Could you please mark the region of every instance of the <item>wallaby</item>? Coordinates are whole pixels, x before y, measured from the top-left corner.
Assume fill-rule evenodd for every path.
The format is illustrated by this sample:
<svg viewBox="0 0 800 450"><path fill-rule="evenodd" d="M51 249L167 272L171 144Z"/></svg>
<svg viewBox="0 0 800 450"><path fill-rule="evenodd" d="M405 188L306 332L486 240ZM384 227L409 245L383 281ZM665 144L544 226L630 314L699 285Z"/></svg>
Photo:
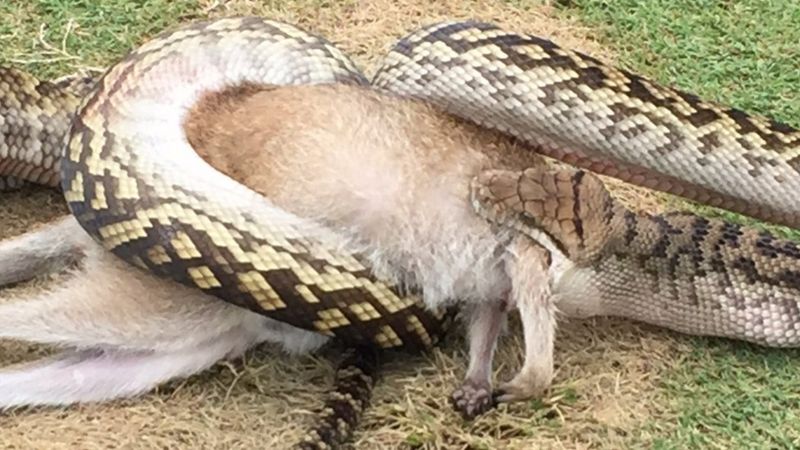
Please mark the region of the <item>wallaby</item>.
<svg viewBox="0 0 800 450"><path fill-rule="evenodd" d="M398 98L363 87L339 85L287 87L245 86L204 95L184 119L185 135L201 157L222 172L271 199L277 206L336 230L350 246L359 250L380 277L422 290L426 304L437 307L458 301L466 312L470 346L470 363L463 385L452 394L458 410L471 417L492 405L491 367L495 343L508 311L518 305L531 319L525 366L512 381L502 386L501 402L539 395L552 379L554 312L547 295L547 256L525 239L497 229L476 214L470 202L470 180L486 169L518 170L544 164L540 157L511 139L457 119L419 101ZM278 342L292 352L310 351L323 345L328 338L279 323L138 270L116 259L88 237L72 217L0 244L0 286L71 266L67 281L47 292L0 304L0 336L70 347L54 358L0 371L0 407L96 401L137 394L171 378L187 376L263 341Z"/></svg>

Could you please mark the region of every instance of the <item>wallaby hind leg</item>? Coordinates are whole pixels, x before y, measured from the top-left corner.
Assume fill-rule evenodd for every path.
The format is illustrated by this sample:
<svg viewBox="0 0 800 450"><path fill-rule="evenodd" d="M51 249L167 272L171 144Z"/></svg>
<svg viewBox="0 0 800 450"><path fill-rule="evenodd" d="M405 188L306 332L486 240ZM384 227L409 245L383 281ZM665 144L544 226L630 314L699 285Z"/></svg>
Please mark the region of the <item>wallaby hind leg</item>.
<svg viewBox="0 0 800 450"><path fill-rule="evenodd" d="M31 342L85 348L105 347L143 350L183 348L224 332L242 323L247 313L197 291L155 277L124 263L95 243L81 228L73 217L67 217L40 229L0 243L0 284L25 280L51 270L62 268L79 257L84 260L66 278L49 289L13 294L0 303L0 338L16 339Z"/></svg>
<svg viewBox="0 0 800 450"><path fill-rule="evenodd" d="M0 370L0 409L25 405L63 405L79 402L92 402L132 396L147 391L168 380L190 376L207 368L223 358L240 356L247 349L265 341L281 343L289 351L308 351L325 344L327 337L279 323L176 284L156 279L149 280L154 284L164 282L163 286L132 283L129 287L100 292L102 285L91 276L75 275L60 288L32 299L20 299L0 305L0 337L12 338L70 346L75 348L52 358ZM130 269L129 280L137 276L150 277ZM113 274L94 274L101 279ZM114 262L109 255L109 266Z"/></svg>
<svg viewBox="0 0 800 450"><path fill-rule="evenodd" d="M71 216L67 216L56 221L19 236L0 241L0 287L19 282L26 281L41 275L59 270L79 261L82 257L90 238L80 227L76 220Z"/></svg>
<svg viewBox="0 0 800 450"><path fill-rule="evenodd" d="M71 216L16 238L0 242L0 285L26 280L50 271L63 268L80 259L82 263L71 269L67 277L48 289L12 293L0 303L0 337L72 348L56 356L32 363L0 370L0 409L24 405L63 405L78 402L100 401L135 395L147 391L168 380L188 376L203 370L223 358L236 356L260 342L280 343L289 352L305 352L318 348L327 341L327 337L283 324L171 281L159 278L129 265L105 250L85 233Z"/></svg>
<svg viewBox="0 0 800 450"><path fill-rule="evenodd" d="M469 365L464 379L461 384L451 395L451 401L455 409L466 418L471 419L486 412L495 406L492 389L492 367L497 340L505 324L509 306L507 299L494 302L481 302L473 306L469 314L469 324L468 328L469 342Z"/></svg>
<svg viewBox="0 0 800 450"><path fill-rule="evenodd" d="M8 298L0 303L0 338L18 339L31 342L89 348L100 346L137 350L146 349L175 349L193 345L235 327L245 325L259 329L263 340L280 343L290 352L304 352L320 346L327 339L318 334L298 329L266 318L174 282L158 278L127 264L105 250L88 236L71 215L39 229L0 243L0 285L26 280L51 270L62 268L79 259L83 262L52 289L23 294L21 298Z"/></svg>
<svg viewBox="0 0 800 450"><path fill-rule="evenodd" d="M170 281L160 279L128 265L90 241L84 248L85 256L82 264L54 288L26 293L0 302L0 337L73 348L53 358L0 370L0 408L25 405L61 405L79 402L99 401L131 396L149 390L170 379L185 377L203 370L223 358L237 356L247 349L261 342L275 342L292 352L305 352L319 347L327 341L327 337L283 324Z"/></svg>
<svg viewBox="0 0 800 450"><path fill-rule="evenodd" d="M0 370L0 409L22 406L47 405L64 405L87 402L97 402L134 396L151 390L160 384L176 378L187 377L208 368L223 358L238 356L256 341L257 335L237 327L201 345L176 351L127 351L94 349L65 351L53 357Z"/></svg>
<svg viewBox="0 0 800 450"><path fill-rule="evenodd" d="M84 247L85 255L83 263L54 288L23 293L0 302L0 338L14 339L32 342L83 348L95 348L99 347L138 350L172 351L194 346L237 327L246 327L259 330L264 340L283 343L289 351L305 351L319 346L327 340L324 336L282 324L177 283L156 277L125 263L91 241Z"/></svg>
<svg viewBox="0 0 800 450"><path fill-rule="evenodd" d="M525 359L522 367L512 380L500 385L496 393L498 402L509 402L541 397L550 386L553 378L554 370L554 346L556 327L556 311L551 294L549 274L548 270L551 265L551 254L547 249L525 236L520 236L511 247L507 267L512 283L512 297L521 317L525 347Z"/></svg>

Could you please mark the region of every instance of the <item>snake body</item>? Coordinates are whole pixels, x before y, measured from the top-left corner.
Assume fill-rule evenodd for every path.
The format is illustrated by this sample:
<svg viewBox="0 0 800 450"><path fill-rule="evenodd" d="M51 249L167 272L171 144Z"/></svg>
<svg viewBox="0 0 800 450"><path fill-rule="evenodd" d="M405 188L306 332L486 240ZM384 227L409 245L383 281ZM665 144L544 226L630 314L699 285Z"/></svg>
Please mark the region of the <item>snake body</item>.
<svg viewBox="0 0 800 450"><path fill-rule="evenodd" d="M425 27L400 40L381 64L372 83L379 88L432 102L459 116L512 135L534 146L541 154L621 180L790 227L800 227L800 208L795 196L800 190L800 131L788 125L763 117L704 101L694 95L659 85L636 74L610 67L585 54L565 49L548 40L501 29L494 24L469 22L446 22Z"/></svg>
<svg viewBox="0 0 800 450"><path fill-rule="evenodd" d="M353 346L417 349L433 345L443 331L444 312L425 309L420 294L377 279L359 254L346 252L326 229L276 207L266 198L222 175L199 158L187 141L181 126L185 113L202 93L246 83L279 85L333 83L368 85L368 81L339 49L323 38L284 23L249 17L196 23L160 35L136 49L111 68L78 106L78 96L10 69L0 70L0 176L60 186L76 219L97 241L129 263L295 326L327 334ZM391 50L372 81L373 87L395 95L416 97L478 124L505 132L530 145L532 150L605 175L781 224L800 226L800 211L794 195L800 191L800 132L784 124L711 103L602 64L593 58L561 48L549 41L476 22L447 22L426 27L406 36ZM603 199L602 208L576 208L586 198L603 198L601 187L589 187L583 196L579 182L569 208L551 203L515 226L525 212L506 205L514 213L499 222L524 232L545 231L583 271L589 287L618 302L602 311L693 332L722 335L773 345L795 345L794 324L799 324L797 275L800 261L796 245L728 224L687 216L636 218ZM650 279L636 290L623 290L633 275ZM586 249L587 236L604 236L591 252ZM651 301L666 303L668 313L652 313ZM735 321L720 324L720 308ZM499 203L488 196L481 212ZM625 297L638 307L625 308ZM767 319L779 316L782 327Z"/></svg>
<svg viewBox="0 0 800 450"><path fill-rule="evenodd" d="M60 162L72 118L80 102L82 91L75 92L68 83L41 81L25 72L11 68L4 68L0 73L0 147L0 187L19 187L25 181L54 187L60 184Z"/></svg>

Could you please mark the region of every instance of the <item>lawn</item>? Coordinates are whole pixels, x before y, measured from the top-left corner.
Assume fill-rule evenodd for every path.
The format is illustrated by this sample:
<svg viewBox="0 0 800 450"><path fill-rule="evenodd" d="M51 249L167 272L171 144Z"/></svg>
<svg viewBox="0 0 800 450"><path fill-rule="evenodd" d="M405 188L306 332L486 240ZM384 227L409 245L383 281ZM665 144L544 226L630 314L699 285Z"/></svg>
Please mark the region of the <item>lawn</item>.
<svg viewBox="0 0 800 450"><path fill-rule="evenodd" d="M290 21L325 34L367 68L397 37L419 25L446 18L476 18L495 21L513 29L548 36L563 44L709 98L800 125L800 4L774 1L562 1L553 6L526 1L445 0L432 4L419 0L326 1L318 0L260 1L118 0L23 0L0 3L0 62L21 67L41 77L55 77L83 68L103 68L147 37L181 21L235 14L259 14ZM376 390L374 404L366 416L353 448L464 449L594 448L800 448L798 351L767 350L722 340L694 338L620 320L600 319L562 322L556 352L558 374L553 388L544 400L502 407L475 422L464 422L450 411L446 396L466 369L463 342L455 338L428 356L391 361ZM250 352L244 360L222 363L205 373L132 400L60 409L21 410L0 415L3 448L270 448L285 448L308 422L333 372L324 358L290 358L266 347ZM58 195L40 189L4 194L0 205L0 237L8 237L64 211ZM644 209L690 207L710 215L718 212L639 190L622 188L616 192ZM519 363L520 341L515 334L504 339L498 356L497 375L506 378ZM0 342L0 365L29 358L47 350L11 342ZM0 299L48 288L45 282L0 292Z"/></svg>

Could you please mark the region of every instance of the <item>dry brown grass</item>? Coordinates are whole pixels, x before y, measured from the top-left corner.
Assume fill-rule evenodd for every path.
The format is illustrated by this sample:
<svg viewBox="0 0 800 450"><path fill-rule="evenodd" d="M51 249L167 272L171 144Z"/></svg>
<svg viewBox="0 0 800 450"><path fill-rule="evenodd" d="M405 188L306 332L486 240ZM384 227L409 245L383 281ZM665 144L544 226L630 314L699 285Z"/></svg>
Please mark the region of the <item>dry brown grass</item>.
<svg viewBox="0 0 800 450"><path fill-rule="evenodd" d="M465 370L464 342L455 338L428 356L390 360L376 391L373 405L366 416L353 448L500 449L557 448L619 448L648 442L650 438L642 427L656 419L667 424L672 412L658 382L685 349L671 334L614 320L564 321L560 329L556 354L558 369L555 385L545 401L505 406L472 423L462 421L450 408L446 398ZM307 424L325 386L331 382L332 370L325 358L290 358L266 348L250 352L245 360L222 364L186 381L173 383L140 398L106 404L56 409L22 410L0 416L0 442L4 448L284 448L295 440ZM333 39L361 63L367 66L403 33L423 23L446 18L476 18L498 22L510 28L551 37L561 43L613 62L614 56L591 39L591 32L571 22L556 19L547 5L519 7L526 2L443 0L435 3L413 0L399 4L388 0L328 2L318 0L272 1L203 2L199 15L260 14L299 23ZM0 238L17 234L31 224L49 219L63 210L59 196L35 189L4 197L0 210ZM507 377L519 363L520 342L515 324L509 337L503 340L497 360L497 376ZM0 365L32 357L45 350L7 341L0 346ZM617 191L630 202L651 210L658 207L657 198L634 190ZM41 289L40 285L21 288Z"/></svg>

